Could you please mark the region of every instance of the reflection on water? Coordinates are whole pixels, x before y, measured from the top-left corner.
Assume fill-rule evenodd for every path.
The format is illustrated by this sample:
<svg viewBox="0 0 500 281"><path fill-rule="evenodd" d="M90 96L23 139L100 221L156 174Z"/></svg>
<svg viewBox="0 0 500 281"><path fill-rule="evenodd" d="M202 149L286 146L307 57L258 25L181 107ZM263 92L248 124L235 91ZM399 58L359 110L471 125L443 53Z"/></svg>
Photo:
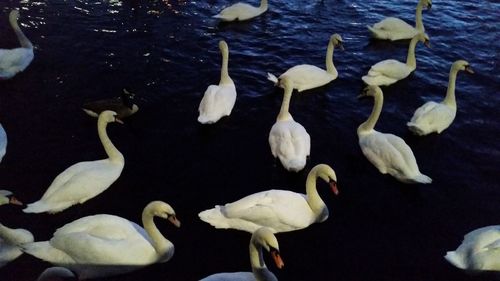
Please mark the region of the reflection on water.
<svg viewBox="0 0 500 281"><path fill-rule="evenodd" d="M268 12L250 22L222 24L211 18L231 1L126 0L88 1L81 0L49 1L6 0L0 6L1 48L13 48L19 45L6 19L11 8L21 8L21 26L35 46L35 59L26 71L9 81L0 81L0 120L9 137L9 147L0 167L0 188L13 190L23 201L32 202L39 198L56 175L73 163L105 157L94 129L96 121L87 117L80 109L82 102L117 96L124 87L135 93L140 110L123 126L110 128L109 133L127 160L122 176L105 192L84 204L55 215L27 215L15 207L1 206L0 223L32 230L37 240L48 240L57 228L80 217L100 213L115 214L137 222L144 203L157 199L172 202L184 225L174 233L160 225L160 229L176 246L175 256L167 263L148 267L133 273L105 280L196 280L216 272L248 270L248 233L216 230L198 219L197 213L221 202L230 202L252 193L273 188L284 188L303 193L306 173L317 163L327 163L336 170L342 194L334 200L330 194L322 194L332 214L327 221L304 230L278 235L286 265L282 271L270 266L280 280L491 280L490 276L469 276L447 264L442 256L460 243L463 235L473 229L498 223L500 190L497 179L500 160L498 107L499 61L497 2L435 1L432 10L423 12L423 20L433 48L417 47L417 70L406 79L384 89L385 104L376 129L403 137L413 150L422 172L435 180L430 186L405 185L379 173L363 156L357 144L356 127L369 116L373 102L355 99L363 87L361 78L372 64L384 59L405 59L408 42L380 42L369 39L366 27L387 16L398 16L410 23L414 22L416 0L392 1L270 1ZM267 137L280 106L282 93L266 79L266 72L278 74L295 65L305 63L323 67L328 37L338 32L344 40L345 51L335 50L334 63L339 72L337 80L321 88L293 96L290 109L295 119L305 127L311 136L311 157L304 171L297 174L287 173L271 156ZM428 100L441 100L445 96L450 64L457 59L468 60L476 73L472 75L459 74L457 80L457 118L444 133L421 138L411 135L405 126L415 109ZM217 41L225 39L229 46L229 71L238 91L238 98L231 116L212 126L201 126L196 121L198 104L207 86L220 80L220 57ZM0 269L2 280L33 280L48 265L29 256L23 257Z"/></svg>

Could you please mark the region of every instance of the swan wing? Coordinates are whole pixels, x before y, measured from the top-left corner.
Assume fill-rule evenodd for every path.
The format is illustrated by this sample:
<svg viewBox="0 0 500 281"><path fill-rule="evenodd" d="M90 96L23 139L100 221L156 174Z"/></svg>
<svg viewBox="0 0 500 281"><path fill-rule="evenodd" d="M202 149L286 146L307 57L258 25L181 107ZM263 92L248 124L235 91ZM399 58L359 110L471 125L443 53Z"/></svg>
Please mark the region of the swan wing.
<svg viewBox="0 0 500 281"><path fill-rule="evenodd" d="M200 114L198 120L203 123L212 123L218 121L222 117L230 114L234 106L236 99L236 89L234 84L226 84L224 85L210 85L205 92L201 102L199 106L199 112Z"/></svg>
<svg viewBox="0 0 500 281"><path fill-rule="evenodd" d="M231 272L229 273L217 273L206 277L200 280L201 281L254 281L256 280L254 274L251 272Z"/></svg>
<svg viewBox="0 0 500 281"><path fill-rule="evenodd" d="M398 40L406 39L410 39L414 37L418 32L415 28L404 21L398 18L388 17L370 27L368 27L372 33L374 37L381 39Z"/></svg>
<svg viewBox="0 0 500 281"><path fill-rule="evenodd" d="M387 138L387 134L380 133L375 131L369 135L360 137L359 142L363 153L371 163L377 167L380 172L384 174L389 173L395 170L401 170L400 163L404 163L404 159L400 152L390 143Z"/></svg>
<svg viewBox="0 0 500 281"><path fill-rule="evenodd" d="M455 117L456 113L456 108L452 108L444 104L431 101L426 103L422 106L416 110L411 120L409 125L417 127L421 130L426 132L430 132L435 131L439 133L448 127L453 121Z"/></svg>
<svg viewBox="0 0 500 281"><path fill-rule="evenodd" d="M289 77L293 82L294 87L299 91L310 89L322 86L328 83L337 78L337 74L336 70L333 75L324 70L314 65L303 64L302 65L298 65L291 68L281 75L280 78Z"/></svg>
<svg viewBox="0 0 500 281"><path fill-rule="evenodd" d="M302 125L292 120L285 121L279 121L275 123L271 129L269 137L269 141L272 153L274 157L279 157L281 161L286 168L290 168L294 170L301 170L305 165L307 156L310 156L310 136Z"/></svg>
<svg viewBox="0 0 500 281"><path fill-rule="evenodd" d="M401 167L397 170L402 170L404 174L412 174L419 173L419 171L415 157L411 149L402 138L392 134L385 134L388 143L394 147L397 152L402 158L403 162L398 161L398 166ZM398 156L397 159L401 159Z"/></svg>
<svg viewBox="0 0 500 281"><path fill-rule="evenodd" d="M239 21L247 20L256 16L260 15L263 11L256 7L254 7L248 4L239 2L232 5L223 9L220 13L214 16L215 18L219 18L223 20L228 21L241 20Z"/></svg>
<svg viewBox="0 0 500 281"><path fill-rule="evenodd" d="M373 76L382 75L392 78L397 79L401 79L406 77L410 74L409 68L406 64L396 60L392 59L381 61L372 66L368 73L369 76Z"/></svg>
<svg viewBox="0 0 500 281"><path fill-rule="evenodd" d="M34 57L33 49L25 48L16 48L14 49L0 49L0 78L2 77L9 78L21 71L22 71L30 64Z"/></svg>

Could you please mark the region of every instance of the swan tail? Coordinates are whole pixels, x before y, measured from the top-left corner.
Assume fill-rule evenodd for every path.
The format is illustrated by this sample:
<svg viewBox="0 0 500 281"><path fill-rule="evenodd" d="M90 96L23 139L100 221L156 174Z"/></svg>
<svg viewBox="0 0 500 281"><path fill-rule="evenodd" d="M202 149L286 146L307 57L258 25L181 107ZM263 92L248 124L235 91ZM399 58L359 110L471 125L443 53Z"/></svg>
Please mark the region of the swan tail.
<svg viewBox="0 0 500 281"><path fill-rule="evenodd" d="M222 206L215 206L215 208L206 210L199 213L198 215L201 220L210 224L216 228L221 228L225 229L230 228L226 221L227 219L222 212L221 207Z"/></svg>
<svg viewBox="0 0 500 281"><path fill-rule="evenodd" d="M410 131L417 135L422 136L426 134L416 123L408 122L407 125Z"/></svg>
<svg viewBox="0 0 500 281"><path fill-rule="evenodd" d="M70 264L75 262L71 258L61 251L55 248L50 245L49 241L43 241L41 242L36 242L23 244L21 247L21 250L26 253L42 260L55 264Z"/></svg>
<svg viewBox="0 0 500 281"><path fill-rule="evenodd" d="M466 269L466 265L461 255L458 254L454 251L448 251L446 255L444 257L447 261L458 268L462 269Z"/></svg>
<svg viewBox="0 0 500 281"><path fill-rule="evenodd" d="M413 180L417 183L428 184L432 183L432 179L429 177L423 174L420 174L416 176Z"/></svg>
<svg viewBox="0 0 500 281"><path fill-rule="evenodd" d="M267 79L272 82L273 82L275 86L279 85L279 79L274 75L270 73L267 73Z"/></svg>
<svg viewBox="0 0 500 281"><path fill-rule="evenodd" d="M216 122L217 120L214 121L215 118L207 116L208 115L202 115L200 114L197 120L198 120L199 123L204 124L212 124Z"/></svg>
<svg viewBox="0 0 500 281"><path fill-rule="evenodd" d="M306 164L306 159L293 159L286 162L282 160L283 165L288 171L297 172L301 171L305 166Z"/></svg>
<svg viewBox="0 0 500 281"><path fill-rule="evenodd" d="M366 75L362 77L362 81L363 80L365 84L370 85L375 85L375 81L372 79L373 77Z"/></svg>
<svg viewBox="0 0 500 281"><path fill-rule="evenodd" d="M57 213L62 211L72 205L64 204L55 204L57 205L52 204L48 204L42 201L38 201L33 203L27 205L27 206L24 210L23 208L23 212L28 213L40 213L47 212L51 214Z"/></svg>

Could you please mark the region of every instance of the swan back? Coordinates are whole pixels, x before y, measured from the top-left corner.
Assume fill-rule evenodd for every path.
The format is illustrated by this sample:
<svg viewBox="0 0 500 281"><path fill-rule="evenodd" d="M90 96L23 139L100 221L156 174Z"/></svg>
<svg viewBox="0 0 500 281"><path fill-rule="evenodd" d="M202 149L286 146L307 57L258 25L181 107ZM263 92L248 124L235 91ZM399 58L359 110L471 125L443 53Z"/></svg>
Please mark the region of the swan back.
<svg viewBox="0 0 500 281"><path fill-rule="evenodd" d="M75 274L73 272L66 268L62 267L51 267L46 269L40 274L40 275L37 280L38 281L49 281L64 280L67 278L76 278Z"/></svg>

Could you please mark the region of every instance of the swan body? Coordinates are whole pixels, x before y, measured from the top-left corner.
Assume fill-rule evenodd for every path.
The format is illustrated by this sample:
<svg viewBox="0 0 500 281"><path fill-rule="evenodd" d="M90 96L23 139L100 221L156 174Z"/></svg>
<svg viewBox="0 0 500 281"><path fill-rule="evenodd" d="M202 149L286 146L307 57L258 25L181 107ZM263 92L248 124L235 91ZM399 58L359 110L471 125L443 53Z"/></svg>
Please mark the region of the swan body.
<svg viewBox="0 0 500 281"><path fill-rule="evenodd" d="M6 153L7 143L7 135L2 125L0 123L0 162L1 164L2 160Z"/></svg>
<svg viewBox="0 0 500 281"><path fill-rule="evenodd" d="M121 120L137 112L139 109L137 105L132 102L135 96L134 94L129 92L125 89L123 89L123 92L120 98L99 100L85 103L82 108L85 113L92 117L98 117L100 113L106 110L110 110L117 113L117 118Z"/></svg>
<svg viewBox="0 0 500 281"><path fill-rule="evenodd" d="M416 110L410 122L406 123L408 127L414 134L422 136L435 132L439 134L440 133L450 126L456 116L457 106L455 98L455 84L458 71L464 70L470 73L474 71L470 68L469 63L463 60L456 60L453 64L450 70L448 88L445 99L439 103L432 101L427 102Z"/></svg>
<svg viewBox="0 0 500 281"><path fill-rule="evenodd" d="M13 196L12 197L12 192L7 190L0 190L0 206L2 205L9 204L18 205L22 205L22 203Z"/></svg>
<svg viewBox="0 0 500 281"><path fill-rule="evenodd" d="M293 88L293 84L289 78L285 78L284 82L285 86L285 91L282 104L281 109L276 122L272 127L268 138L272 153L275 158L279 158L283 166L289 171L297 172L301 170L305 167L307 158L310 154L310 136L302 125L296 122L288 111L290 99L291 99Z"/></svg>
<svg viewBox="0 0 500 281"><path fill-rule="evenodd" d="M62 211L71 206L80 203L80 204L96 196L108 188L120 175L124 166L124 157L111 142L106 132L106 127L108 123L117 121L115 112L109 111L104 111L99 115L98 122L98 134L109 158L100 160L80 162L71 166L57 176L39 201L29 204L23 211L27 213L39 213L43 212L56 213Z"/></svg>
<svg viewBox="0 0 500 281"><path fill-rule="evenodd" d="M366 84L371 85L375 85L379 86L384 85L390 85L396 82L405 78L416 69L416 64L415 51L416 45L419 41L422 42L428 46L428 38L424 33L420 33L413 37L409 45L406 63L401 62L397 60L391 59L381 61L373 65L370 69L367 75L363 76L362 79Z"/></svg>
<svg viewBox="0 0 500 281"><path fill-rule="evenodd" d="M5 226L0 223L0 268L9 262L12 261L18 257L23 253L20 247L26 243L30 243L34 241L34 237L28 230L22 229L12 229Z"/></svg>
<svg viewBox="0 0 500 281"><path fill-rule="evenodd" d="M277 277L268 269L263 258L262 248L263 248L270 253L277 267L281 269L284 265L279 252L279 245L277 240L272 231L266 227L262 227L255 231L252 235L249 246L250 260L252 268L252 272L243 272L221 273L214 274L200 280L201 281L278 281Z"/></svg>
<svg viewBox="0 0 500 281"><path fill-rule="evenodd" d="M9 79L13 77L18 73L24 71L32 61L34 57L33 48L32 44L24 34L20 28L17 21L19 16L19 10L12 10L9 15L9 21L22 47L11 49L0 49L0 80Z"/></svg>
<svg viewBox="0 0 500 281"><path fill-rule="evenodd" d="M199 106L199 114L198 121L203 124L211 124L217 122L220 118L230 115L235 103L237 94L236 93L236 89L233 81L228 74L228 61L229 51L227 43L224 41L220 41L219 46L222 56L221 78L219 84L220 85L210 85L205 92Z"/></svg>
<svg viewBox="0 0 500 281"><path fill-rule="evenodd" d="M63 267L52 267L45 269L40 275L37 280L38 281L47 281L64 280L67 278L74 278L76 277L73 272Z"/></svg>
<svg viewBox="0 0 500 281"><path fill-rule="evenodd" d="M316 166L309 172L306 183L306 194L297 193L286 190L271 190L254 193L234 202L226 204L222 206L218 205L213 208L199 213L200 219L218 228L229 228L241 230L252 233L261 227L267 227L274 233L292 231L305 228L313 223L325 221L328 217L329 213L327 207L320 197L316 189L316 179L319 177L330 184L333 192L337 195L336 177L335 172L327 165L321 164Z"/></svg>
<svg viewBox="0 0 500 281"><path fill-rule="evenodd" d="M392 134L381 133L375 130L374 127L381 113L383 102L383 94L381 90L378 86L367 86L364 92L364 96L373 96L375 100L373 110L368 120L359 126L357 132L359 140L359 144L363 153L370 162L383 174L389 174L398 180L405 183L431 183L432 179L420 172L414 155L410 147L406 144L404 140L399 137Z"/></svg>
<svg viewBox="0 0 500 281"><path fill-rule="evenodd" d="M305 64L295 66L289 69L278 77L268 72L268 80L272 81L276 85L284 88L284 84L280 82L283 78L288 77L293 83L294 87L299 92L323 86L334 80L338 77L338 73L333 63L333 53L335 46L339 46L343 50L342 39L339 34L333 34L330 38L327 49L326 60L326 70L320 68L316 66Z"/></svg>
<svg viewBox="0 0 500 281"><path fill-rule="evenodd" d="M446 260L458 268L467 270L492 271L500 271L500 225L494 225L480 228L466 234L462 243L455 251L448 251L445 257Z"/></svg>
<svg viewBox="0 0 500 281"><path fill-rule="evenodd" d="M430 9L432 5L432 0L420 0L417 5L416 12L416 26L414 27L410 25L404 21L398 18L392 17L388 17L377 23L372 26L367 26L371 33L374 38L378 39L395 41L396 40L410 39L419 33L426 32L422 20L422 10L424 7Z"/></svg>
<svg viewBox="0 0 500 281"><path fill-rule="evenodd" d="M212 17L220 19L227 22L232 21L243 21L251 19L258 16L267 11L268 7L268 0L261 0L259 7L255 7L245 3L239 2L232 5L223 9L220 13Z"/></svg>
<svg viewBox="0 0 500 281"><path fill-rule="evenodd" d="M29 243L23 245L23 251L38 258L56 265L65 267L76 273L80 279L103 277L124 273L155 263L167 262L174 255L174 245L162 235L154 224L153 217L157 216L169 220L176 226L181 226L171 206L161 201L153 201L146 206L142 214L143 228L131 221L117 216L104 214L84 217L67 224L57 230L49 241Z"/></svg>

